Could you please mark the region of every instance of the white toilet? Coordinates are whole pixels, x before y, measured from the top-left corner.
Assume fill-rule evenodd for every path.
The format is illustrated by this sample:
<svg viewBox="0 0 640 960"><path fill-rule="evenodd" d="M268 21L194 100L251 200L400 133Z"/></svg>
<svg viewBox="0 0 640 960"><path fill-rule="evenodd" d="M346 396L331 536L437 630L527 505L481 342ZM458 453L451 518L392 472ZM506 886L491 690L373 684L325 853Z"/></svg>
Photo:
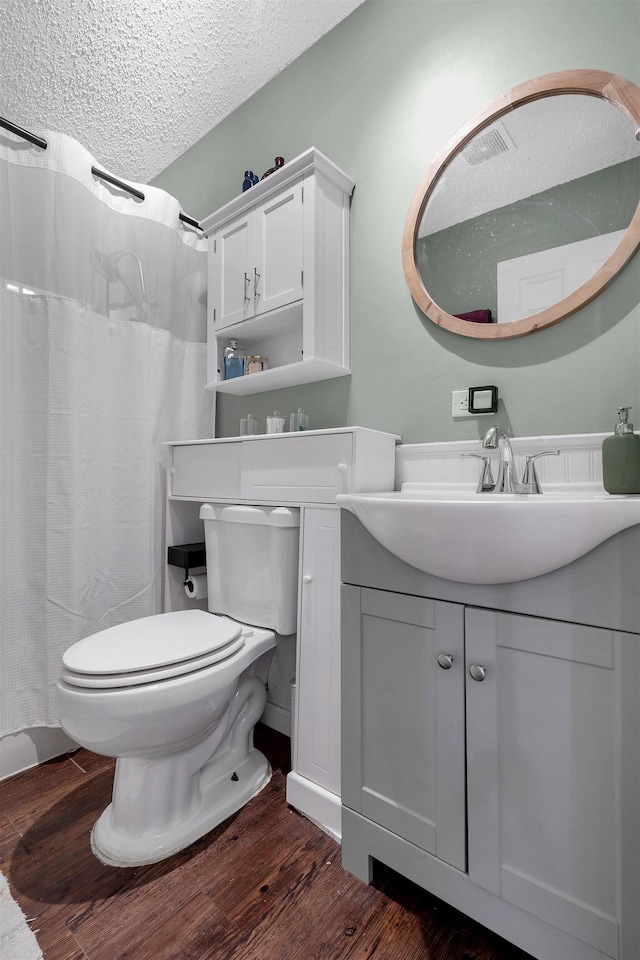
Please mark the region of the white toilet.
<svg viewBox="0 0 640 960"><path fill-rule="evenodd" d="M235 812L264 787L272 775L268 761L253 745L253 729L265 706L265 682L278 635L296 632L299 528L299 510L290 508L205 504L199 513L205 528L209 612L193 609L158 615L118 625L78 641L65 652L55 698L60 725L76 742L96 753L117 758L112 800L94 826L91 839L93 852L104 863L121 867L153 863L183 849Z"/></svg>

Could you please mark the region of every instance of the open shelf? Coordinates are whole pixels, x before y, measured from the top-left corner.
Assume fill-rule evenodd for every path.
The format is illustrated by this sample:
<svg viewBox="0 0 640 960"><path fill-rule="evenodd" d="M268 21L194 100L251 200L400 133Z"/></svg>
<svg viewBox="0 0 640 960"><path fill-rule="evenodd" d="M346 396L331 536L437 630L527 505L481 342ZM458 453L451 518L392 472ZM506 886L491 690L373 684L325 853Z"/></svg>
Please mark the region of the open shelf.
<svg viewBox="0 0 640 960"><path fill-rule="evenodd" d="M223 380L209 383L205 386L209 390L243 396L301 384L350 375L351 370L317 359L311 359L268 369L264 371L228 380Z"/></svg>

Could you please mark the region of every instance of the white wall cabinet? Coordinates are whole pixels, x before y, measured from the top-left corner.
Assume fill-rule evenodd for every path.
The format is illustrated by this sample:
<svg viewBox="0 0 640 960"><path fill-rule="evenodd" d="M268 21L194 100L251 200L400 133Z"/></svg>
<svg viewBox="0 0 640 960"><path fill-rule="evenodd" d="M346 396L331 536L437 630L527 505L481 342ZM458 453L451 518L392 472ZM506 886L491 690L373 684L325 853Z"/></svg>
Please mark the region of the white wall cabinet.
<svg viewBox="0 0 640 960"><path fill-rule="evenodd" d="M343 585L342 674L342 731L343 866L369 882L373 858L382 860L535 956L557 960L611 957L632 960L640 955L637 901L640 864L639 847L640 725L637 687L640 680L640 637L635 633L514 613L353 584L359 578L353 567L342 574L352 581ZM407 565L398 562L394 586L407 585Z"/></svg>
<svg viewBox="0 0 640 960"><path fill-rule="evenodd" d="M293 303L302 299L303 265L303 182L301 178L273 196L217 229L209 240L213 242L212 265L214 329L217 333L230 326Z"/></svg>
<svg viewBox="0 0 640 960"><path fill-rule="evenodd" d="M202 227L209 239L208 388L242 395L349 374L349 205L354 181L313 147L202 221ZM237 339L247 355L256 354L269 357L268 370L224 381L222 354L230 339Z"/></svg>

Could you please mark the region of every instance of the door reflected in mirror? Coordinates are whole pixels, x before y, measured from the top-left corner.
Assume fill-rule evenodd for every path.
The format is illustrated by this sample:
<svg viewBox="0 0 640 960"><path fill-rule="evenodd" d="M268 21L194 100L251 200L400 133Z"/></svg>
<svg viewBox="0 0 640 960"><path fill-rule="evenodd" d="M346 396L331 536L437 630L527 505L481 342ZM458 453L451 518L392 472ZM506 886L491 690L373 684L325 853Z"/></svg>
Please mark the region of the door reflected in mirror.
<svg viewBox="0 0 640 960"><path fill-rule="evenodd" d="M410 209L403 246L405 274L415 301L433 321L463 335L495 339L521 336L551 324L574 312L597 295L631 256L640 240L640 141L635 137L640 125L640 90L628 81L596 71L573 71L546 76L514 89L480 113L434 161Z"/></svg>

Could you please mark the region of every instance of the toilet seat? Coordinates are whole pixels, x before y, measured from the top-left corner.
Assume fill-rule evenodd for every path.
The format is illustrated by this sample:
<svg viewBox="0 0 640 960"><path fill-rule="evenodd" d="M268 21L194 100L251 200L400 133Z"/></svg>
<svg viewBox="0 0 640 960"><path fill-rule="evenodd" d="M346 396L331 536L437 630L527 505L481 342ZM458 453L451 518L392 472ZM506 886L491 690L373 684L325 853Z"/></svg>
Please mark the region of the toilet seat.
<svg viewBox="0 0 640 960"><path fill-rule="evenodd" d="M191 673L231 657L243 647L250 628L223 616L219 616L200 610L184 610L139 619L112 627L77 642L64 653L61 679L70 685L86 688L109 689L134 686L172 678Z"/></svg>

